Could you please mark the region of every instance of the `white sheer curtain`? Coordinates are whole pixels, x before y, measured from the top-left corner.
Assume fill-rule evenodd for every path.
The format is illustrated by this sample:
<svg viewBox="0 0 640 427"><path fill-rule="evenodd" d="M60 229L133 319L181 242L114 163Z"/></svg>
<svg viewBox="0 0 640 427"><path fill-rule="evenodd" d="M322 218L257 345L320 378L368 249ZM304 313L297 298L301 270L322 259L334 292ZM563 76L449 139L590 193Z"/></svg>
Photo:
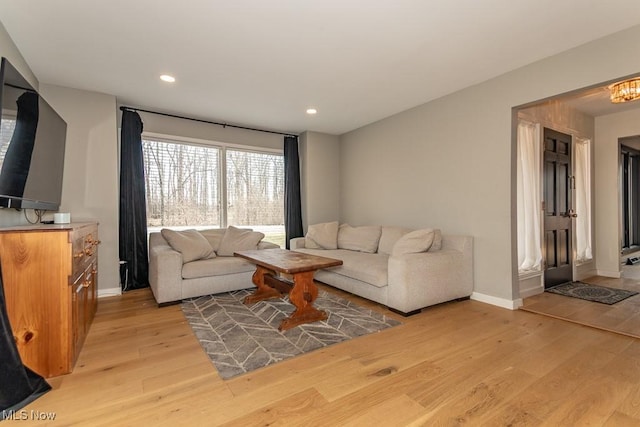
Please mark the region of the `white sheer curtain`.
<svg viewBox="0 0 640 427"><path fill-rule="evenodd" d="M585 262L592 259L591 220L591 199L590 140L582 138L575 137L574 162L575 183L576 221L576 260L578 263Z"/></svg>
<svg viewBox="0 0 640 427"><path fill-rule="evenodd" d="M542 261L541 242L541 164L540 125L519 119L517 130L517 205L518 259L519 273L523 273L540 270Z"/></svg>

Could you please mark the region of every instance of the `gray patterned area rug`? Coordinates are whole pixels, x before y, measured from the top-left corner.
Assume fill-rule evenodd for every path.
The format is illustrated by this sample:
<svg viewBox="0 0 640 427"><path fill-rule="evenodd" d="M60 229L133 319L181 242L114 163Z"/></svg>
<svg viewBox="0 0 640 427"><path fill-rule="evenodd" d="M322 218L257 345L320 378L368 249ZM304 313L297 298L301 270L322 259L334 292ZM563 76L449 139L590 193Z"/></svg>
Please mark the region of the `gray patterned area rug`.
<svg viewBox="0 0 640 427"><path fill-rule="evenodd" d="M226 379L323 347L401 324L400 322L321 290L314 306L328 313L328 320L301 325L283 332L278 330L281 321L294 311L295 307L286 298L262 301L249 306L241 303L245 296L253 293L253 289L237 291L183 300L181 306L183 312L203 348L215 366L221 378Z"/></svg>
<svg viewBox="0 0 640 427"><path fill-rule="evenodd" d="M578 281L562 284L546 290L548 292L601 303L611 305L638 294L638 292L621 289L612 288L594 285Z"/></svg>

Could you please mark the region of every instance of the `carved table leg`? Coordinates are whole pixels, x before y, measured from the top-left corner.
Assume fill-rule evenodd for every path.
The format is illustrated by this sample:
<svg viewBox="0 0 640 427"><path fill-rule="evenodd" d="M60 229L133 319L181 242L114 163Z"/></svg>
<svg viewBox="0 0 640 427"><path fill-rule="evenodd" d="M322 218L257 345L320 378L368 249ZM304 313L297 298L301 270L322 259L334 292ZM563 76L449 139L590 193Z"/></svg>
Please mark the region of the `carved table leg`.
<svg viewBox="0 0 640 427"><path fill-rule="evenodd" d="M265 284L264 275L275 275L275 272L257 265L257 268L252 278L253 283L255 284L257 288L254 293L245 297L243 301L244 304L250 304L264 300L274 298L281 298L282 294L277 290Z"/></svg>
<svg viewBox="0 0 640 427"><path fill-rule="evenodd" d="M296 309L289 317L283 320L279 328L280 332L299 325L327 319L327 313L312 306L318 295L318 290L313 279L314 275L314 271L305 272L294 274L294 285L289 295L290 301L295 305Z"/></svg>

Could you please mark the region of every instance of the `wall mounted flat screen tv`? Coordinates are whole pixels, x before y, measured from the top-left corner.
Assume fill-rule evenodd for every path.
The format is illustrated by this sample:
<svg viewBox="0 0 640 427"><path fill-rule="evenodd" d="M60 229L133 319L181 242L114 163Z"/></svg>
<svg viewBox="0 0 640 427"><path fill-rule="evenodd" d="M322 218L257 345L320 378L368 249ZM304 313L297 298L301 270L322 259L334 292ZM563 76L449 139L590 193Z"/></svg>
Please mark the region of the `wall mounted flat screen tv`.
<svg viewBox="0 0 640 427"><path fill-rule="evenodd" d="M6 58L2 58L0 66L0 79L2 83L2 89L0 93L0 104L2 108L0 118L0 207L23 209L58 210L61 199L67 124L9 62Z"/></svg>

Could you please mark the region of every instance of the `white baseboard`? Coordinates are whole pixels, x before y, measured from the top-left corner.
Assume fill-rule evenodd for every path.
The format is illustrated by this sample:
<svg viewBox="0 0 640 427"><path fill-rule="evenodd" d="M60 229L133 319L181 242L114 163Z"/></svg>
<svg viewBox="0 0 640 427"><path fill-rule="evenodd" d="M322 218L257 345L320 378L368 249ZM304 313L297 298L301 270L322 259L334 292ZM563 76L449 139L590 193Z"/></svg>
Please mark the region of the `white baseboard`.
<svg viewBox="0 0 640 427"><path fill-rule="evenodd" d="M574 276L574 280L578 281L591 277L599 275L597 270L595 268L585 271L580 271Z"/></svg>
<svg viewBox="0 0 640 427"><path fill-rule="evenodd" d="M538 274L526 276L520 276L518 285L519 287L519 296L521 299L529 297L544 292L544 287L542 281L542 273L538 273Z"/></svg>
<svg viewBox="0 0 640 427"><path fill-rule="evenodd" d="M473 292L470 298L477 301L493 305L511 310L515 310L522 306L523 302L521 298L514 300L510 300L496 297L484 294Z"/></svg>
<svg viewBox="0 0 640 427"><path fill-rule="evenodd" d="M614 278L621 278L621 272L619 271L613 271L599 270L598 268L597 273L597 275L600 276Z"/></svg>
<svg viewBox="0 0 640 427"><path fill-rule="evenodd" d="M98 292L98 298L106 297L117 296L122 294L121 288L119 287L117 288L99 289Z"/></svg>
<svg viewBox="0 0 640 427"><path fill-rule="evenodd" d="M521 289L520 292L520 299L526 298L543 293L544 291L544 287L542 286L534 286L536 287L532 287L525 289Z"/></svg>

